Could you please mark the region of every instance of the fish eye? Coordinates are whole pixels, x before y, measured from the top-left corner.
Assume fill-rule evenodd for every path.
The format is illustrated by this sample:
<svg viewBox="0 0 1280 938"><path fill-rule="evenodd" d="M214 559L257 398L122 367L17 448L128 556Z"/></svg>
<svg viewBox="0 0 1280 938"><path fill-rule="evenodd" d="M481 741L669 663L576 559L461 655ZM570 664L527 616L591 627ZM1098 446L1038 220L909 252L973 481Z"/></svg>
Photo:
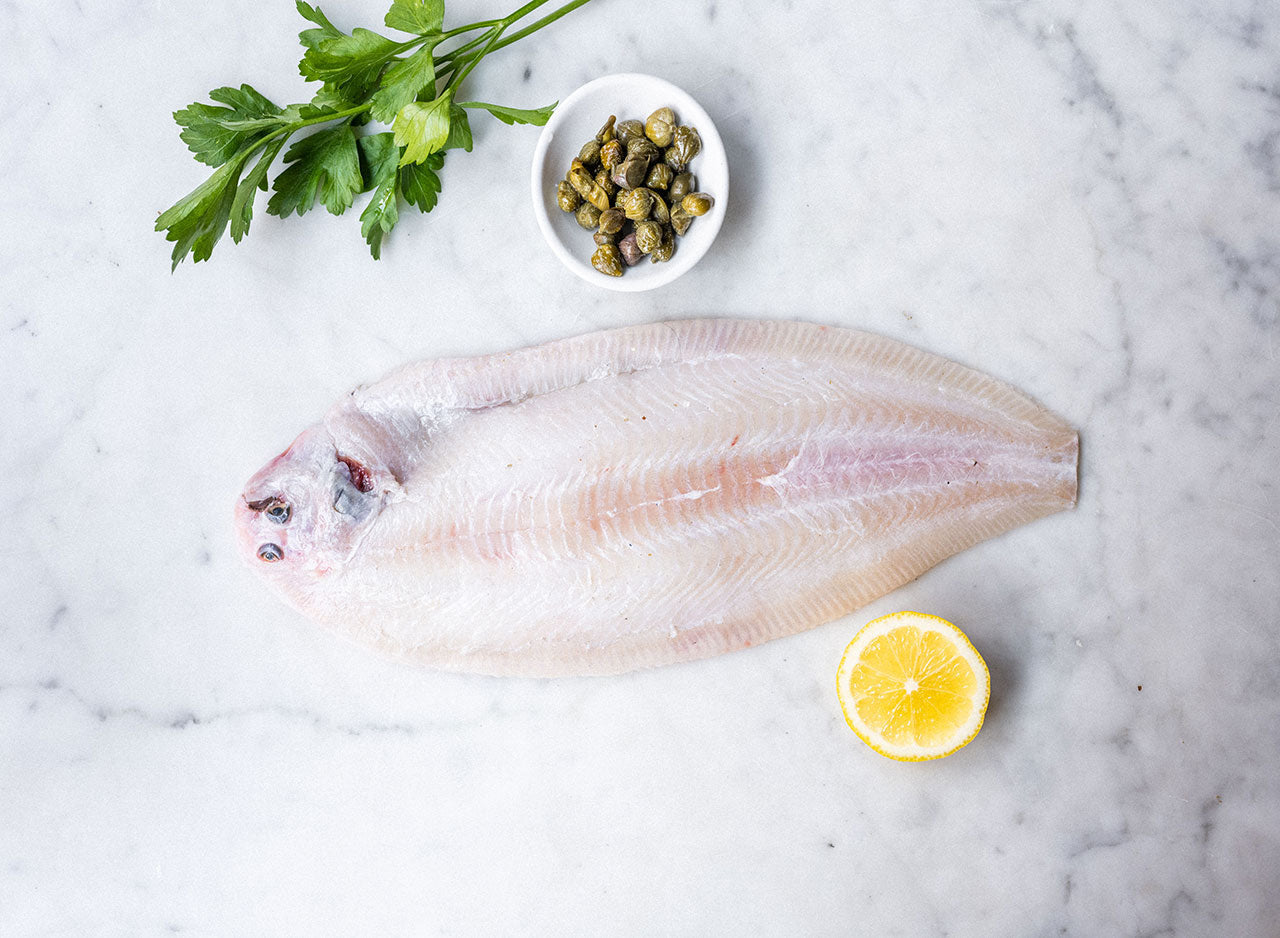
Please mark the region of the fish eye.
<svg viewBox="0 0 1280 938"><path fill-rule="evenodd" d="M271 543L264 543L258 548L257 553L258 558L264 562L271 563L277 562L283 558L283 550L278 545Z"/></svg>
<svg viewBox="0 0 1280 938"><path fill-rule="evenodd" d="M291 508L288 503L280 500L272 500L266 508L265 513L273 522L282 525L288 522L291 516Z"/></svg>

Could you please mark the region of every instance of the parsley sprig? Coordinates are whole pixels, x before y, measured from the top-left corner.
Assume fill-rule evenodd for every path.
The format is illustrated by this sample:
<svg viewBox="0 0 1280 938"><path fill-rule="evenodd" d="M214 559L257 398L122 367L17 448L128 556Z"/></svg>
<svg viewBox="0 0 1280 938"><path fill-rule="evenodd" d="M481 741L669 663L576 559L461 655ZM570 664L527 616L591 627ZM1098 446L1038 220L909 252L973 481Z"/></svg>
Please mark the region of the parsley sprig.
<svg viewBox="0 0 1280 938"><path fill-rule="evenodd" d="M550 0L532 0L507 16L444 30L444 0L394 0L383 21L387 28L411 35L401 41L361 27L343 33L317 6L297 0L297 10L310 25L298 35L305 51L298 67L303 78L322 84L310 102L279 107L247 84L214 89L208 96L215 104L195 103L174 113L182 138L197 160L215 168L207 180L160 215L155 226L173 243L172 268L191 254L195 262L206 260L228 227L236 244L249 232L257 192L268 190L268 173L282 150L284 167L274 178L266 211L281 217L308 212L318 203L334 215L342 214L360 194L371 193L360 217L362 233L374 258L379 258L383 239L397 222L402 201L428 213L438 201L445 150L473 148L468 111L483 110L507 124L545 125L557 104L528 110L475 101L457 101L458 87L484 57L543 28L590 0L572 0L515 32L507 30ZM372 120L392 129L374 133L367 125Z"/></svg>

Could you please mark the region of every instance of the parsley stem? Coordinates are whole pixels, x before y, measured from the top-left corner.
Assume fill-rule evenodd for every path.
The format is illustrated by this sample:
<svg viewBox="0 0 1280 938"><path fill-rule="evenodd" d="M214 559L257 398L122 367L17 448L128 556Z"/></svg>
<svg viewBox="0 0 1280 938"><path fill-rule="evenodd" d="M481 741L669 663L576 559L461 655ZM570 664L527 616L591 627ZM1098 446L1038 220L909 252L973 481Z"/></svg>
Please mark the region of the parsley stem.
<svg viewBox="0 0 1280 938"><path fill-rule="evenodd" d="M493 19L491 20L479 21L449 30L442 33L437 41L441 41L478 29L486 29L498 25L502 20Z"/></svg>
<svg viewBox="0 0 1280 938"><path fill-rule="evenodd" d="M495 28L492 37L487 33L471 40L437 59L440 79L449 78L446 88L455 89L481 59L490 53L520 40L584 5L591 0L573 0L540 19L505 38L500 38L507 27L513 24L539 7L544 5L550 0L532 0L499 21L492 21ZM471 56L465 55L488 38L490 40L481 51Z"/></svg>
<svg viewBox="0 0 1280 938"><path fill-rule="evenodd" d="M454 62L458 57L463 55L485 41L488 34L486 33L479 36L441 56L436 60L437 66L447 66Z"/></svg>
<svg viewBox="0 0 1280 938"><path fill-rule="evenodd" d="M504 29L549 0L534 0L530 3L501 19L478 22L462 28L445 33L442 38L447 38L459 33L482 27L500 27ZM449 52L440 57L437 61L441 64L452 62L458 57L473 49L486 40L486 33Z"/></svg>
<svg viewBox="0 0 1280 938"><path fill-rule="evenodd" d="M345 110L285 124L277 129L254 139L247 146L237 153L233 159L244 161L255 152L275 138L283 135L287 137L299 130L309 126L352 117L370 109L373 101L370 100L361 105L357 105Z"/></svg>
<svg viewBox="0 0 1280 938"><path fill-rule="evenodd" d="M512 34L494 45L490 51L495 51L522 39L589 2L591 0L574 0L557 9L526 27ZM534 8L547 0L541 0L541 2L529 5Z"/></svg>
<svg viewBox="0 0 1280 938"><path fill-rule="evenodd" d="M502 19L505 27L511 25L529 13L548 2L550 0L533 0Z"/></svg>
<svg viewBox="0 0 1280 938"><path fill-rule="evenodd" d="M354 116L368 110L373 106L371 100L362 104L340 111L288 124L285 129L291 128L294 130L320 123L324 123L342 118Z"/></svg>
<svg viewBox="0 0 1280 938"><path fill-rule="evenodd" d="M485 46L467 60L465 64L451 78L446 88L446 92L455 91L466 77L493 48L502 34L505 24L496 25L488 34L489 38ZM545 0L536 0L536 2L545 2Z"/></svg>
<svg viewBox="0 0 1280 938"><path fill-rule="evenodd" d="M428 41L432 42L433 47L451 38L480 29L487 29L500 24L501 20L494 19L474 22L437 34L419 35L397 44L393 54L399 54L407 51ZM485 37L481 37L461 48L470 48L482 41Z"/></svg>

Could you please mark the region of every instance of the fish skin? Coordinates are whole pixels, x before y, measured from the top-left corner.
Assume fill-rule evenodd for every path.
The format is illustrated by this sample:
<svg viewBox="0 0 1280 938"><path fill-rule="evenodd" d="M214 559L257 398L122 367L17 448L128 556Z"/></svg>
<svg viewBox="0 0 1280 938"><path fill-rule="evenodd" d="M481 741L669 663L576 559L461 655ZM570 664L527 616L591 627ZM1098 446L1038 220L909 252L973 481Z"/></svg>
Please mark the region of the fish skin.
<svg viewBox="0 0 1280 938"><path fill-rule="evenodd" d="M526 676L609 674L705 657L789 635L838 618L906 583L949 555L1024 523L1075 504L1078 437L1069 425L1005 383L896 341L850 330L794 322L712 319L659 323L599 332L497 355L420 362L353 392L249 480L235 509L238 539L244 555L297 610L340 634L403 659L447 670ZM289 519L280 524L261 509L274 498L289 504ZM264 543L277 544L284 558L268 564L256 556Z"/></svg>

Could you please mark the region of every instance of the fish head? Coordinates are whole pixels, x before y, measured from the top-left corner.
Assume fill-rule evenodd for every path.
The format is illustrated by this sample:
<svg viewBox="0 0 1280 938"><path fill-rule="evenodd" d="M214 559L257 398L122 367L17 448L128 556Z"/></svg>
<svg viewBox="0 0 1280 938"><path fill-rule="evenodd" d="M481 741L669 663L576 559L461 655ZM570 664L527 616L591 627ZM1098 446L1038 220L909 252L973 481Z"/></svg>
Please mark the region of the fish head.
<svg viewBox="0 0 1280 938"><path fill-rule="evenodd" d="M248 481L235 508L235 524L242 556L304 606L306 596L313 592L317 580L344 564L378 513L381 498L374 489L372 473L359 462L340 453L328 431L321 424L304 431L284 452L270 461Z"/></svg>

